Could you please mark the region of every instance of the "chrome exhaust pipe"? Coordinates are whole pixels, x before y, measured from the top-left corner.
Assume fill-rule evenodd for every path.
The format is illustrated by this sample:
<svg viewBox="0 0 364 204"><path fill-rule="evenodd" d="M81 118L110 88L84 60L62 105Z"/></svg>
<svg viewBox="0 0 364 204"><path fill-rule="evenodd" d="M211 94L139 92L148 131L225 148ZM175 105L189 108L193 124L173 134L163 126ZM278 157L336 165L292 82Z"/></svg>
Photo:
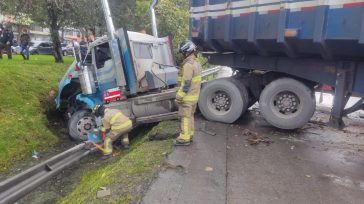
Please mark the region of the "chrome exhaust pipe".
<svg viewBox="0 0 364 204"><path fill-rule="evenodd" d="M102 3L102 7L105 18L106 23L108 32L108 35L110 39L115 39L115 30L114 25L112 19L110 8L108 2L108 0L101 0Z"/></svg>
<svg viewBox="0 0 364 204"><path fill-rule="evenodd" d="M152 29L153 35L154 37L158 37L157 24L156 22L155 7L158 3L158 0L153 0L153 1L150 7L151 21L152 25Z"/></svg>

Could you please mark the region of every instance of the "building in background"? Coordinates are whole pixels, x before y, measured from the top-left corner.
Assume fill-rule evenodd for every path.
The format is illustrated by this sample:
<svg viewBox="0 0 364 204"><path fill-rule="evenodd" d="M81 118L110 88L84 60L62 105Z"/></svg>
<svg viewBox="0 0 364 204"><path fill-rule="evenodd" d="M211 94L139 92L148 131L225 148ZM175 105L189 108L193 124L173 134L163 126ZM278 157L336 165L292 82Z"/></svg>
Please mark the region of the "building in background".
<svg viewBox="0 0 364 204"><path fill-rule="evenodd" d="M14 39L18 42L22 31L24 28L27 29L30 35L31 39L32 42L49 41L51 41L51 37L50 32L48 28L44 28L39 25L35 23L30 19L25 17L23 18L14 19L12 16L6 15L1 15L0 13L0 24L11 24L14 35ZM63 43L67 43L72 41L73 40L77 40L81 37L81 32L77 29L69 28L65 28L59 33Z"/></svg>

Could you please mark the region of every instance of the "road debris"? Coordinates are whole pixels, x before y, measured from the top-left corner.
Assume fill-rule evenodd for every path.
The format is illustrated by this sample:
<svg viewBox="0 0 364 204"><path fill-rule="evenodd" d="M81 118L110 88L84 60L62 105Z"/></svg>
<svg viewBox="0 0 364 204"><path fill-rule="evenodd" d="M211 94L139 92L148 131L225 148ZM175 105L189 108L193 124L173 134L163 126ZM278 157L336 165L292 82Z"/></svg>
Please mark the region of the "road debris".
<svg viewBox="0 0 364 204"><path fill-rule="evenodd" d="M213 168L208 166L206 166L205 169L205 171L209 172L213 171Z"/></svg>
<svg viewBox="0 0 364 204"><path fill-rule="evenodd" d="M245 129L242 134L245 136L249 136L251 138L246 139L249 143L251 145L258 145L260 143L265 143L267 146L274 142L275 141L273 141L268 137L264 137L257 135L259 134L248 129Z"/></svg>
<svg viewBox="0 0 364 204"><path fill-rule="evenodd" d="M39 153L35 150L33 150L32 154L32 158L37 159L39 159Z"/></svg>
<svg viewBox="0 0 364 204"><path fill-rule="evenodd" d="M108 189L105 187L100 187L101 190L97 191L97 198L104 198L102 197L110 196L111 194L111 193L110 189Z"/></svg>
<svg viewBox="0 0 364 204"><path fill-rule="evenodd" d="M293 145L289 148L292 150L296 149L295 148L295 146Z"/></svg>
<svg viewBox="0 0 364 204"><path fill-rule="evenodd" d="M307 178L311 178L311 175L306 175Z"/></svg>

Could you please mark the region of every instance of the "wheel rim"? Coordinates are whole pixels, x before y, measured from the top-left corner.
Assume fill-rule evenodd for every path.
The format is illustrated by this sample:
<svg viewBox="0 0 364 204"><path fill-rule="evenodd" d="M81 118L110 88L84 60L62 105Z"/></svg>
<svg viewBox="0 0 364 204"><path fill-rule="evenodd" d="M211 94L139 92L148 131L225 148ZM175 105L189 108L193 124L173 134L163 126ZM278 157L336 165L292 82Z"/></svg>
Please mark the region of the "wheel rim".
<svg viewBox="0 0 364 204"><path fill-rule="evenodd" d="M301 102L298 96L294 93L290 91L282 91L275 94L270 104L271 105L271 109L277 114L284 117L291 117L297 115L300 110L301 110L302 106Z"/></svg>
<svg viewBox="0 0 364 204"><path fill-rule="evenodd" d="M77 131L80 138L81 139L87 139L88 137L88 132L92 130L96 127L96 123L93 117L91 116L84 116L86 117L82 117L77 123Z"/></svg>
<svg viewBox="0 0 364 204"><path fill-rule="evenodd" d="M210 110L214 112L216 114L221 115L225 114L230 111L232 100L230 96L227 92L220 90L213 92L210 96L207 104Z"/></svg>

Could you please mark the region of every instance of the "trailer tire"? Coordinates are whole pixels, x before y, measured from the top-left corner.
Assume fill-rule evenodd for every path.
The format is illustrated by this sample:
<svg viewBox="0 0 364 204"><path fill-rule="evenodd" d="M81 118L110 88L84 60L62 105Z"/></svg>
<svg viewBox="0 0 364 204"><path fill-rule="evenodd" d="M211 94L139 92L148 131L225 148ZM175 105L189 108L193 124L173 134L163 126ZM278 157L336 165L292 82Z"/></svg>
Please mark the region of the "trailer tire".
<svg viewBox="0 0 364 204"><path fill-rule="evenodd" d="M222 78L206 83L202 88L198 105L199 108L204 117L209 120L214 121L226 123L232 123L236 121L247 109L248 103L248 93L244 85L237 83L235 79L229 78Z"/></svg>
<svg viewBox="0 0 364 204"><path fill-rule="evenodd" d="M73 114L68 122L68 127L69 135L73 140L80 141L85 141L88 139L87 134L88 131L92 131L96 126L96 123L94 118L92 115L90 110L79 110Z"/></svg>
<svg viewBox="0 0 364 204"><path fill-rule="evenodd" d="M305 125L310 119L313 115L315 111L316 105L315 96L312 90L307 86L301 82L294 79L288 78L280 78L268 84L263 90L260 96L259 105L262 114L266 121L272 125L279 128L284 129L294 129L299 128Z"/></svg>

